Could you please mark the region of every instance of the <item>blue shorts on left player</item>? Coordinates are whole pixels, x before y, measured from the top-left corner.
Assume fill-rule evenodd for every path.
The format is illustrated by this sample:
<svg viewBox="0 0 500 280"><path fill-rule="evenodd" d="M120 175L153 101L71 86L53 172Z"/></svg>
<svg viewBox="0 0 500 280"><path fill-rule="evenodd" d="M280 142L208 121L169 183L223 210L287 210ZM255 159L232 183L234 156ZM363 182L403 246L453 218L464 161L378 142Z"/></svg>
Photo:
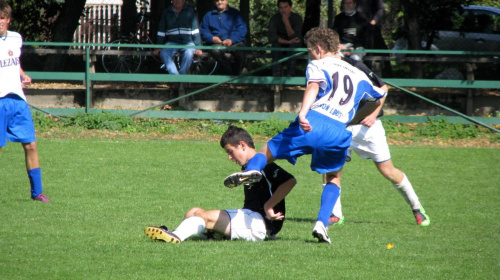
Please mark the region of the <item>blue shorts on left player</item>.
<svg viewBox="0 0 500 280"><path fill-rule="evenodd" d="M11 142L28 143L36 142L34 127L30 109L27 102L17 95L10 94L0 99L0 147L6 146L7 139Z"/></svg>
<svg viewBox="0 0 500 280"><path fill-rule="evenodd" d="M6 146L8 140L11 142L17 142L25 144L36 142L35 131L31 114L28 104L23 98L15 94L10 94L0 98L0 148ZM41 169L38 167L27 170L31 188L31 195L32 199L46 202L50 202L42 193L42 182Z"/></svg>

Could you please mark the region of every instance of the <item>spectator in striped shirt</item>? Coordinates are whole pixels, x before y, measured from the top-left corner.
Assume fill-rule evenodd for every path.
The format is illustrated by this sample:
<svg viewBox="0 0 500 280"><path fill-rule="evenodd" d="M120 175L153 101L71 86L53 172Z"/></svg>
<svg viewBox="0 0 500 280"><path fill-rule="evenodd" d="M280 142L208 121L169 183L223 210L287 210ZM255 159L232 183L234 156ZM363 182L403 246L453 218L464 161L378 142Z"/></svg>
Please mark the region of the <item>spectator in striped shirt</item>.
<svg viewBox="0 0 500 280"><path fill-rule="evenodd" d="M159 55L166 67L166 70L171 74L186 74L190 67L193 61L193 56L201 56L203 51L192 48L183 48L179 46L199 46L201 42L198 26L197 14L191 6L185 4L186 0L172 0L172 4L163 11L159 24L157 36L157 44L174 45L180 47L176 48L168 48L158 49L154 51L154 55ZM180 52L181 58L179 68L175 65L174 56Z"/></svg>

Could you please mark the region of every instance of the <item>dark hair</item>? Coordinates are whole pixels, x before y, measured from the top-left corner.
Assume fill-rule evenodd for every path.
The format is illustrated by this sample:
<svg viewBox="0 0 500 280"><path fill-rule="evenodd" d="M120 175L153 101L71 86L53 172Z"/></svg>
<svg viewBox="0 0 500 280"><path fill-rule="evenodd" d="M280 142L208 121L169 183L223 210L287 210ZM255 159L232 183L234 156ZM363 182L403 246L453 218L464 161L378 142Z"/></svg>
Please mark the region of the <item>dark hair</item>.
<svg viewBox="0 0 500 280"><path fill-rule="evenodd" d="M282 3L288 3L291 8L293 4L292 1L293 0L278 0L277 3L278 8L279 8L279 4Z"/></svg>
<svg viewBox="0 0 500 280"><path fill-rule="evenodd" d="M304 41L308 47L317 46L315 45L321 46L321 48L327 52L334 52L334 53L338 52L340 41L337 32L331 29L323 27L315 27L308 31L304 37Z"/></svg>
<svg viewBox="0 0 500 280"><path fill-rule="evenodd" d="M6 16L5 17L10 19L12 14L12 9L10 5L5 1L4 0L0 0L0 15Z"/></svg>
<svg viewBox="0 0 500 280"><path fill-rule="evenodd" d="M231 125L228 128L221 137L220 144L223 149L227 144L230 144L234 146L238 145L240 141L244 141L250 147L255 149L255 146L252 138L249 133L245 130L241 128Z"/></svg>

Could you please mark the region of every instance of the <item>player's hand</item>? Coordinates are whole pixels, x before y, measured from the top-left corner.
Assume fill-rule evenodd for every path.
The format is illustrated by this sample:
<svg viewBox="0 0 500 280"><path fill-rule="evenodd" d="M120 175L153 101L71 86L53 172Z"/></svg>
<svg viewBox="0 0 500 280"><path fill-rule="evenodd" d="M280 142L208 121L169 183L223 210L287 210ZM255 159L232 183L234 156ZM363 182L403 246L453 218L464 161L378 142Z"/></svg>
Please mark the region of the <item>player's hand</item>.
<svg viewBox="0 0 500 280"><path fill-rule="evenodd" d="M359 123L365 126L369 127L373 126L375 122L377 117L376 115L371 114L367 116Z"/></svg>
<svg viewBox="0 0 500 280"><path fill-rule="evenodd" d="M200 57L204 54L203 53L202 50L195 50L194 55Z"/></svg>
<svg viewBox="0 0 500 280"><path fill-rule="evenodd" d="M312 131L312 127L307 119L304 117L299 116L299 124L302 129L306 132L308 132Z"/></svg>
<svg viewBox="0 0 500 280"><path fill-rule="evenodd" d="M222 45L228 47L230 47L232 45L232 41L231 39L227 39L223 41L222 40Z"/></svg>
<svg viewBox="0 0 500 280"><path fill-rule="evenodd" d="M154 51L152 52L154 56L159 56L159 55L161 51L161 49L154 49L156 50L152 50Z"/></svg>
<svg viewBox="0 0 500 280"><path fill-rule="evenodd" d="M25 86L29 85L32 81L31 77L25 74L22 74L21 77L21 82L23 86Z"/></svg>
<svg viewBox="0 0 500 280"><path fill-rule="evenodd" d="M284 215L281 212L275 213L273 208L270 208L265 210L266 214L266 216L269 220L273 221L274 220L282 220L284 219Z"/></svg>

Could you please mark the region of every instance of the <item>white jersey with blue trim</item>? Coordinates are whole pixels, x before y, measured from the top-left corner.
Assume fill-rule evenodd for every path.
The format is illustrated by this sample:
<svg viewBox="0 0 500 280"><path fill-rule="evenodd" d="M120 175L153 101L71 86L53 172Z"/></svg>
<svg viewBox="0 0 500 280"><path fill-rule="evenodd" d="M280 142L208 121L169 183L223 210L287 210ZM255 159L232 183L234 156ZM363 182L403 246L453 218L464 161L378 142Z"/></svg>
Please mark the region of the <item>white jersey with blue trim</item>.
<svg viewBox="0 0 500 280"><path fill-rule="evenodd" d="M26 100L22 87L20 73L21 75L20 54L21 56L22 38L18 32L7 31L7 36L0 36L0 97L4 97L9 94L14 93Z"/></svg>
<svg viewBox="0 0 500 280"><path fill-rule="evenodd" d="M350 122L355 115L359 104L362 99L373 103L387 94L379 88L373 86L371 82L362 71L336 57L328 56L328 57L312 61L308 64L306 72L307 83L314 82L319 83L319 91L315 101L311 107L311 110L318 112L330 118L346 124Z"/></svg>

